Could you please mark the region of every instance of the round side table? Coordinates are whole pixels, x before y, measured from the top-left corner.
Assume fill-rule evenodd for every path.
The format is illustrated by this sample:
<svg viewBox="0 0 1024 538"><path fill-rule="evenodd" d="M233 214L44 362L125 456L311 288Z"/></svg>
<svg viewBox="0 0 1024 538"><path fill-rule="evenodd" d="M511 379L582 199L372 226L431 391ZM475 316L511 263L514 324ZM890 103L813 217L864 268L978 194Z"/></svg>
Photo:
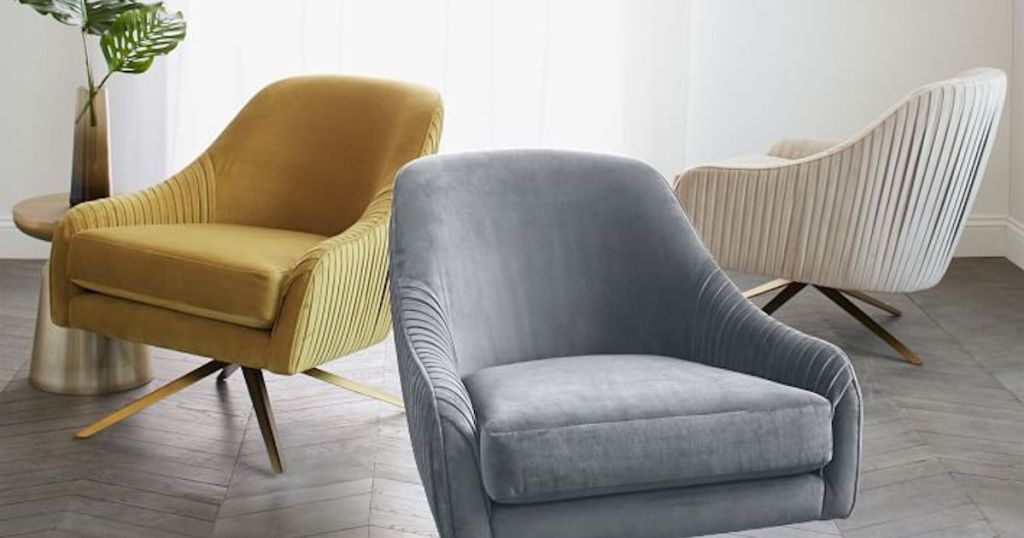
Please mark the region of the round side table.
<svg viewBox="0 0 1024 538"><path fill-rule="evenodd" d="M140 386L152 380L152 370L147 346L108 337L78 329L67 329L53 324L50 313L49 268L48 263L43 266L30 370L30 382L39 389L60 394L92 395L116 392ZM21 201L13 207L13 220L18 229L30 236L45 241L51 241L57 224L70 207L68 194L51 194Z"/></svg>

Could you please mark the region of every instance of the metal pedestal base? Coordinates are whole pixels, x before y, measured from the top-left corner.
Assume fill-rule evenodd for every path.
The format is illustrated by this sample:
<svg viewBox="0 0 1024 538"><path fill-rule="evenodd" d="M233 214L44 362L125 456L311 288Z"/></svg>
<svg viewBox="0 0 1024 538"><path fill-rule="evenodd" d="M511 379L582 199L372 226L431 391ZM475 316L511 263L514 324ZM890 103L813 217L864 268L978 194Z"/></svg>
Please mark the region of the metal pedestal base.
<svg viewBox="0 0 1024 538"><path fill-rule="evenodd" d="M895 307L863 292L852 290L843 290L816 285L812 285L819 291L889 345L911 364L920 366L924 363L919 356L902 342L876 322L845 296L849 296L880 309L894 316L902 316L902 311ZM794 282L783 279L778 279L743 292L747 300L782 287L781 292L774 296L761 310L770 315L787 302L809 284L798 282Z"/></svg>
<svg viewBox="0 0 1024 538"><path fill-rule="evenodd" d="M30 371L30 381L35 387L48 392L76 395L91 395L111 393L131 389L147 383L152 379L153 375L147 346L107 337L83 330L62 328L53 324L50 317L49 274L48 264L43 266L40 293Z"/></svg>

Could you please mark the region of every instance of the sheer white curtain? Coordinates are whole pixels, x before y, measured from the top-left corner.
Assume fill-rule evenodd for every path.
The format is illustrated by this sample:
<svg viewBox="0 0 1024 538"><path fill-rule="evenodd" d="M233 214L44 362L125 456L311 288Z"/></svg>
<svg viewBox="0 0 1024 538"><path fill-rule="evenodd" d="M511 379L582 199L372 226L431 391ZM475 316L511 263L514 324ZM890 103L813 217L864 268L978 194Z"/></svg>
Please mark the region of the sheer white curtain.
<svg viewBox="0 0 1024 538"><path fill-rule="evenodd" d="M166 62L166 171L177 171L205 148L253 93L278 78L309 73L367 74L416 81L439 89L447 106L441 152L500 147L560 147L629 154L653 163L665 174L675 172L684 162L690 2L682 0L181 0L169 2L171 8L183 10L189 22L188 38Z"/></svg>

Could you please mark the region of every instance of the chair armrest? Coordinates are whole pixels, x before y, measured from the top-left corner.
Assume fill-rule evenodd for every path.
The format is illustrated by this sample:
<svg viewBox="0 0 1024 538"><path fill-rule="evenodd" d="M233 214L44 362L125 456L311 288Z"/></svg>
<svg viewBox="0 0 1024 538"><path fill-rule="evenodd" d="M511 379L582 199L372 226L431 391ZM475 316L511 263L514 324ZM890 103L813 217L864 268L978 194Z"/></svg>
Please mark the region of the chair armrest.
<svg viewBox="0 0 1024 538"><path fill-rule="evenodd" d="M445 308L439 298L424 283L412 280L402 280L393 284L392 301L397 356L410 434L417 465L429 502L442 537L490 537L489 520L490 502L484 491L480 472L476 416L469 394L460 376Z"/></svg>
<svg viewBox="0 0 1024 538"><path fill-rule="evenodd" d="M838 146L825 152L794 160L769 156L761 163L717 164L693 167L676 177L675 194L698 233L719 264L727 269L844 289L879 290L880 264L861 254L882 247L878 234L862 232L857 223L879 210L872 197L860 193L867 188L847 153L849 146Z"/></svg>
<svg viewBox="0 0 1024 538"><path fill-rule="evenodd" d="M845 354L837 346L793 329L769 316L747 300L722 271L715 269L702 285L695 309L702 314L695 317L690 353L695 359L707 364L760 377L815 393L836 404L841 399L854 381L854 372Z"/></svg>
<svg viewBox="0 0 1024 538"><path fill-rule="evenodd" d="M375 196L357 221L343 232L324 241L307 251L289 273L284 288L279 316L273 328L271 357L267 368L275 373L288 374L298 373L378 343L386 337L391 325L387 297L388 285L387 280L388 262L387 243L392 195L388 188Z"/></svg>
<svg viewBox="0 0 1024 538"><path fill-rule="evenodd" d="M344 231L309 250L292 270L285 285L279 314L273 329L268 369L276 373L289 374L301 372L383 341L391 327L390 311L388 304L388 242L393 191L393 183L389 181L387 187L375 196L357 222ZM418 155L423 156L437 153L445 113L439 97L430 119L426 126ZM384 172L383 177L393 179L398 170Z"/></svg>
<svg viewBox="0 0 1024 538"><path fill-rule="evenodd" d="M826 488L822 514L826 518L845 517L852 509L856 493L860 462L862 413L860 389L852 366L844 352L834 345L792 329L764 313L744 297L724 273L716 267L707 267L694 309L701 314L695 317L690 332L690 358L705 364L743 373L816 393L830 401L833 408L833 458L823 471Z"/></svg>
<svg viewBox="0 0 1024 538"><path fill-rule="evenodd" d="M839 144L837 141L833 141L810 139L787 139L776 142L769 150L767 155L789 159L800 159L814 155L825 151Z"/></svg>
<svg viewBox="0 0 1024 538"><path fill-rule="evenodd" d="M83 291L68 279L66 274L68 249L71 241L76 234L92 229L149 224L176 224L208 222L212 220L214 202L213 167L209 157L205 155L168 180L148 188L131 193L83 203L71 208L58 224L53 237L49 266L51 297L51 312L54 323L61 326L68 326L68 309L71 298Z"/></svg>
<svg viewBox="0 0 1024 538"><path fill-rule="evenodd" d="M792 161L777 157L766 156L760 162L725 162L691 167L675 178L674 193L700 237L722 267L754 274L789 276L776 266L788 264L804 246L799 237L790 238L792 228L802 229L800 208L805 202L795 192L805 190L805 183L815 181L815 175L795 173L804 161Z"/></svg>

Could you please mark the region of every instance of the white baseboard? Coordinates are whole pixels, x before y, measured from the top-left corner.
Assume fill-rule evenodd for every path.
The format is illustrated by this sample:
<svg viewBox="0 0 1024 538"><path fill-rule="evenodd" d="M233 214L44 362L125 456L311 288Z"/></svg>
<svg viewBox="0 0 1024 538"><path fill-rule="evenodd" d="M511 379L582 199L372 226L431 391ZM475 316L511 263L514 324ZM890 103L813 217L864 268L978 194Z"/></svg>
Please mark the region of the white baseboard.
<svg viewBox="0 0 1024 538"><path fill-rule="evenodd" d="M1024 224L1012 217L1007 217L1006 234L1006 245L1005 256L1014 264L1024 269Z"/></svg>
<svg viewBox="0 0 1024 538"><path fill-rule="evenodd" d="M955 252L955 257L1001 257L1006 255L1007 223L1007 216L974 216L969 218Z"/></svg>
<svg viewBox="0 0 1024 538"><path fill-rule="evenodd" d="M47 259L50 251L50 243L29 237L15 227L12 217L0 217L0 259Z"/></svg>
<svg viewBox="0 0 1024 538"><path fill-rule="evenodd" d="M1024 225L1018 220L1009 216L975 216L969 218L955 254L958 257L1005 257L1024 270Z"/></svg>

